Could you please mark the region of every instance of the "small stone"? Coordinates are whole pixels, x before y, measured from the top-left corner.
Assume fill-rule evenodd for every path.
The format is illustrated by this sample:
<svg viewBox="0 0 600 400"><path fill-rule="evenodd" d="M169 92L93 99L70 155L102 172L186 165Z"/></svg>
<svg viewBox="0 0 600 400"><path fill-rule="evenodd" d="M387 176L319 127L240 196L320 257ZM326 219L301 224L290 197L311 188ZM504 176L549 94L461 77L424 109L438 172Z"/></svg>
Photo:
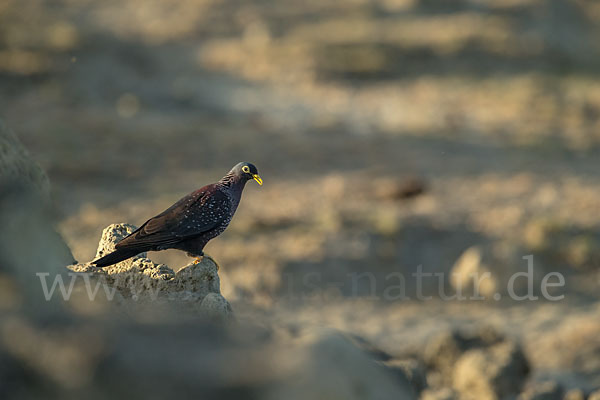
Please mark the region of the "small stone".
<svg viewBox="0 0 600 400"><path fill-rule="evenodd" d="M565 393L563 400L585 400L585 393L580 389L571 389Z"/></svg>
<svg viewBox="0 0 600 400"><path fill-rule="evenodd" d="M589 395L587 400L600 400L600 390L596 390Z"/></svg>
<svg viewBox="0 0 600 400"><path fill-rule="evenodd" d="M528 363L520 347L510 341L506 341L489 348L470 350L463 355L456 363L453 378L453 388L467 399L485 399L498 400L519 393L525 381L529 371Z"/></svg>
<svg viewBox="0 0 600 400"><path fill-rule="evenodd" d="M448 330L439 334L429 341L425 347L424 356L425 363L431 368L438 370L443 373L452 371L454 365L463 352L467 350L468 346L467 340L460 332Z"/></svg>
<svg viewBox="0 0 600 400"><path fill-rule="evenodd" d="M510 286L518 296L528 292L528 282L533 282L534 288L540 288L543 277L539 268L533 268L529 271L528 260L523 258L524 253L520 246L510 241L499 241L492 243L471 247L464 251L452 268L449 280L454 290L462 296L481 296L488 300L499 300L507 294L512 294L507 290Z"/></svg>
<svg viewBox="0 0 600 400"><path fill-rule="evenodd" d="M478 246L473 246L466 250L455 263L451 270L450 283L455 290L462 295L475 294L489 298L495 294L498 286L498 283L488 265L483 262L484 257L482 248Z"/></svg>
<svg viewBox="0 0 600 400"><path fill-rule="evenodd" d="M519 394L518 400L561 400L563 396L563 390L559 384L550 380L545 382L535 383L527 387L525 391L520 395Z"/></svg>
<svg viewBox="0 0 600 400"><path fill-rule="evenodd" d="M452 377L456 362L468 350L478 348L484 348L496 344L505 340L503 336L492 328L484 327L477 331L470 333L454 330L447 330L435 336L427 343L423 356L425 364L430 368L441 373L441 380L447 384L451 383Z"/></svg>
<svg viewBox="0 0 600 400"><path fill-rule="evenodd" d="M455 393L452 389L448 388L443 388L439 389L429 389L422 391L420 399L423 400L453 400L457 398Z"/></svg>
<svg viewBox="0 0 600 400"><path fill-rule="evenodd" d="M380 179L376 181L374 192L376 197L381 200L389 200L396 201L403 200L419 196L426 191L426 186L422 179L414 177L410 177L400 181L393 179Z"/></svg>

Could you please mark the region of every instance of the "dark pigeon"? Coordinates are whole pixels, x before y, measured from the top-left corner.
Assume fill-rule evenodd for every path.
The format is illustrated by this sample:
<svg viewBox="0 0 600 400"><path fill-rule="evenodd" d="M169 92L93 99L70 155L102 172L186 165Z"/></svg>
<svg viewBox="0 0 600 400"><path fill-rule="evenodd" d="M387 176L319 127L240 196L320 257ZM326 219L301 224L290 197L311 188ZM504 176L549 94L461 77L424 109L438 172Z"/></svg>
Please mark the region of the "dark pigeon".
<svg viewBox="0 0 600 400"><path fill-rule="evenodd" d="M126 237L117 244L115 251L92 262L98 267L104 267L109 266L134 256L142 252L175 249L186 251L190 256L199 258L204 255L203 249L209 241L224 232L233 217L241 199L242 193L246 183L253 179L262 186L262 181L255 166L249 163L241 162L236 165L222 178L217 182L203 187L184 197L160 214L148 220L138 229Z"/></svg>

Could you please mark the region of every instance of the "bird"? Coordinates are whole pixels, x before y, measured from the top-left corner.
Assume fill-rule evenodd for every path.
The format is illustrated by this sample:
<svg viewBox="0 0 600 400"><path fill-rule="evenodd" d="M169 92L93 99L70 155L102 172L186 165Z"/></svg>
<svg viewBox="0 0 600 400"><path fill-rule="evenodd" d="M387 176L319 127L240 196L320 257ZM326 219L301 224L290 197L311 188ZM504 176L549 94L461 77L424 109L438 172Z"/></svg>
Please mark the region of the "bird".
<svg viewBox="0 0 600 400"><path fill-rule="evenodd" d="M248 181L253 180L262 186L263 182L255 165L247 162L239 162L230 171L217 182L205 186L185 196L161 213L148 220L136 230L117 243L114 251L91 262L98 268L103 268L117 263L147 251L159 251L169 249L176 249L184 251L191 257L195 257L195 265L205 256L203 249L209 241L223 233L231 221L239 205L244 187Z"/></svg>

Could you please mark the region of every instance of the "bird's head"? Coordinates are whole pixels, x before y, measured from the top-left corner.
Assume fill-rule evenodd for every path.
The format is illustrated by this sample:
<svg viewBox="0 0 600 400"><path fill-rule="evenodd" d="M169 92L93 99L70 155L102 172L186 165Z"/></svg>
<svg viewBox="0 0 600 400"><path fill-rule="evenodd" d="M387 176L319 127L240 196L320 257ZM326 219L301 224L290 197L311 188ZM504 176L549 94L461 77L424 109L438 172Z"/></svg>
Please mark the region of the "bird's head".
<svg viewBox="0 0 600 400"><path fill-rule="evenodd" d="M254 179L261 186L263 182L259 175L256 166L250 163L246 162L241 162L234 166L231 172L235 175L247 181Z"/></svg>

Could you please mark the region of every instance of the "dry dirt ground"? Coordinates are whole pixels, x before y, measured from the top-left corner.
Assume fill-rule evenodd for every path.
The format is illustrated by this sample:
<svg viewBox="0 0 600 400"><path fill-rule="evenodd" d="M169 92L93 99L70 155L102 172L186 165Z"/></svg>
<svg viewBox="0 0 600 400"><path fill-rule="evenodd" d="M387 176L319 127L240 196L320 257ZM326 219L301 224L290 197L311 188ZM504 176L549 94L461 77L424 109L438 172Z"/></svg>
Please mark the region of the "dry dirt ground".
<svg viewBox="0 0 600 400"><path fill-rule="evenodd" d="M145 0L109 1L73 0L37 1L3 0L0 4L0 114L50 175L62 233L79 262L91 259L103 227L115 222L141 224L186 193L218 178L240 159L256 163L266 185L249 185L233 225L206 249L221 265L222 291L242 318L258 313L274 318L292 318L299 323L327 325L365 336L391 353L403 351L445 326L493 325L521 339L540 379L555 379L570 387L592 389L600 385L600 316L598 297L600 254L600 90L599 5L594 2L547 0L399 0L305 1ZM436 280L423 289L435 297L430 301L381 301L391 272L400 272L409 278L420 264L425 272L445 272L444 288L448 288L448 272L463 251L473 245L494 246L509 250L494 258L489 268L513 270L525 255L534 254L536 271L562 273L566 278L563 301L440 301ZM186 264L185 255L166 251L153 258L174 267ZM407 199L404 193L416 187L423 192ZM407 294L414 298L415 288L408 279ZM364 271L374 278L354 280Z"/></svg>

